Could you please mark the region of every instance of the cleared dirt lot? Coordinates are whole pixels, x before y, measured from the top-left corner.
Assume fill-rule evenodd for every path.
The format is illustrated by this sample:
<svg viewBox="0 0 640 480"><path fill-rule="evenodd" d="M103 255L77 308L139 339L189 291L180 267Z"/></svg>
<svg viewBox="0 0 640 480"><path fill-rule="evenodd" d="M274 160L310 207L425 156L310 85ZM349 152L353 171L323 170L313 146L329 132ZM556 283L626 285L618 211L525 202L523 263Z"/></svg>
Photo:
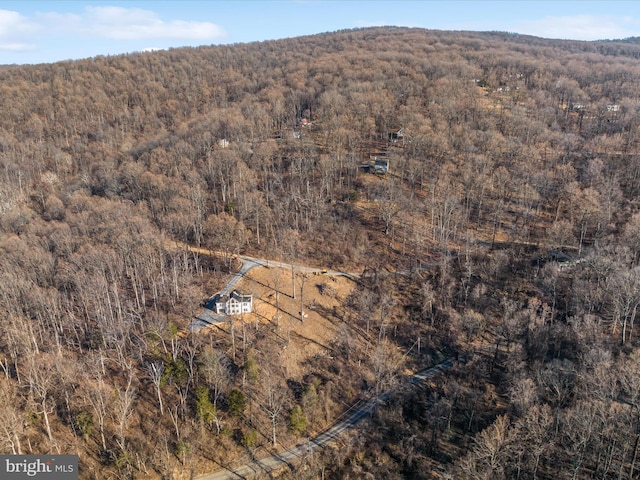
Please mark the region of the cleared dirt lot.
<svg viewBox="0 0 640 480"><path fill-rule="evenodd" d="M301 380L304 374L303 367L305 360L317 355L331 355L332 344L339 331L339 325L342 321L340 313L344 302L355 286L354 280L345 277L323 274L303 273L294 269L293 279L291 269L270 266L253 268L236 286L240 292L254 294L254 313L234 317L233 322L244 322L246 327L255 329L268 328L277 334L281 364L285 367L287 376ZM229 332L230 322L226 322L215 327Z"/></svg>

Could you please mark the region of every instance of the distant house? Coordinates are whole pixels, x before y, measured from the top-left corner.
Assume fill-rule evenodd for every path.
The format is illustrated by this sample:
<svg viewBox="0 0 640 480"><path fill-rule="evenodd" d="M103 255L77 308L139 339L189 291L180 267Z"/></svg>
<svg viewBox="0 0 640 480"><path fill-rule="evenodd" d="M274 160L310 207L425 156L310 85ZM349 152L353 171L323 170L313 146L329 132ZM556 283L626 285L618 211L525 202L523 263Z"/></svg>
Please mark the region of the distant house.
<svg viewBox="0 0 640 480"><path fill-rule="evenodd" d="M610 104L606 106L608 112L618 112L620 108L621 107L617 104Z"/></svg>
<svg viewBox="0 0 640 480"><path fill-rule="evenodd" d="M363 170L370 173L385 174L389 172L389 160L385 157L379 156L375 156L370 158L370 160L362 165Z"/></svg>
<svg viewBox="0 0 640 480"><path fill-rule="evenodd" d="M251 313L252 309L252 295L248 295L242 294L235 290L234 290L228 295L221 295L216 298L215 305L215 311L217 314L236 315L244 313Z"/></svg>
<svg viewBox="0 0 640 480"><path fill-rule="evenodd" d="M230 143L228 139L221 139L217 141L219 147L224 148L228 148Z"/></svg>
<svg viewBox="0 0 640 480"><path fill-rule="evenodd" d="M584 259L574 259L570 257L565 253L558 250L553 250L549 256L550 260L556 262L558 270L565 270L584 262Z"/></svg>
<svg viewBox="0 0 640 480"><path fill-rule="evenodd" d="M385 174L388 173L389 169L389 160L385 158L380 158L376 157L373 164L372 168L372 172L375 173Z"/></svg>
<svg viewBox="0 0 640 480"><path fill-rule="evenodd" d="M388 133L388 140L390 143L394 143L403 142L404 140L404 130L401 128L397 128L390 130Z"/></svg>

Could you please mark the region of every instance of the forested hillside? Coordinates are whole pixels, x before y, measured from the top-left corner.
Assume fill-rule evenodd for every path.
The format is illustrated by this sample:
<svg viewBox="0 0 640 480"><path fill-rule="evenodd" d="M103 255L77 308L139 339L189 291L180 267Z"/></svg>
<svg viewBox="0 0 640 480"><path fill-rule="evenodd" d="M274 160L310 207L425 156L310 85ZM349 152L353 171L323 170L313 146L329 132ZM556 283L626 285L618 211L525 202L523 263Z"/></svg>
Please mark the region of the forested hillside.
<svg viewBox="0 0 640 480"><path fill-rule="evenodd" d="M5 453L78 453L81 479L186 479L306 441L333 423L354 402L374 392L394 392L360 431L282 473L282 478L631 479L640 471L640 353L635 321L640 300L640 48L637 41L571 42L499 33L444 32L401 28L374 28L247 44L181 49L0 69L0 367L0 452ZM220 290L238 267L234 254L365 275L348 279L266 268L241 284L266 310L195 333L187 329L205 299ZM456 366L424 385L400 389L404 376L449 356L457 359Z"/></svg>

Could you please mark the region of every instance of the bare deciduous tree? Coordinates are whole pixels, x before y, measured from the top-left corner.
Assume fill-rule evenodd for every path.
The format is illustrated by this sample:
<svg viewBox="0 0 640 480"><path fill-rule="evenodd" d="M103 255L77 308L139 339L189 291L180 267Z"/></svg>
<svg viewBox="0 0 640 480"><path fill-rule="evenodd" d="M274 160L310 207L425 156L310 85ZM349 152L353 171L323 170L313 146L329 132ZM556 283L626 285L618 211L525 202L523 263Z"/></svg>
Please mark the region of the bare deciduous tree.
<svg viewBox="0 0 640 480"><path fill-rule="evenodd" d="M272 447L276 447L277 443L277 429L286 405L286 387L279 372L274 368L265 368L261 373L261 389L259 402L262 409L266 414L269 420L271 432Z"/></svg>
<svg viewBox="0 0 640 480"><path fill-rule="evenodd" d="M15 455L20 455L23 453L21 439L24 433L25 421L20 402L15 387L9 380L0 382L0 440L11 449L11 453Z"/></svg>
<svg viewBox="0 0 640 480"><path fill-rule="evenodd" d="M126 452L126 435L129 422L134 412L134 407L136 396L135 390L132 384L133 377L133 373L130 371L127 383L124 388L117 388L112 410L111 415L116 425L117 437L117 443L122 452Z"/></svg>
<svg viewBox="0 0 640 480"><path fill-rule="evenodd" d="M164 362L160 360L155 360L147 362L146 367L147 373L153 384L155 386L161 415L164 415L163 403L161 389L161 385L165 368Z"/></svg>
<svg viewBox="0 0 640 480"><path fill-rule="evenodd" d="M217 403L230 383L231 375L225 358L220 353L216 351L209 345L205 345L199 357L199 365L204 379L210 387L213 400L214 408L217 408Z"/></svg>

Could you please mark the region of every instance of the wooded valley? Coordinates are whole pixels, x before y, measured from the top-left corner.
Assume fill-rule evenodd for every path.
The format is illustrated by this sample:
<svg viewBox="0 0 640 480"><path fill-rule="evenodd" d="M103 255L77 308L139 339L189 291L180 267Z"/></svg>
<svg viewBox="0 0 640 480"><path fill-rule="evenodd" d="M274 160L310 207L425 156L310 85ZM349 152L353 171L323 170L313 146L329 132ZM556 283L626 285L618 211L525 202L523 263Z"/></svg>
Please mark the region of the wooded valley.
<svg viewBox="0 0 640 480"><path fill-rule="evenodd" d="M387 401L354 432L271 477L296 479L632 479L640 476L640 344L635 322L640 300L640 48L638 39L596 42L558 41L505 33L451 32L389 27L361 29L256 43L178 49L0 69L0 396L0 452L9 454L64 453L80 455L80 479L190 479L304 443L336 422L350 405L381 392L391 392ZM208 297L221 290L238 267L237 254L329 271L358 273L362 276L314 275L275 266L254 268L239 287L254 295L257 311L196 332L188 328ZM406 376L447 358L456 359L454 367L419 385L407 387Z"/></svg>

